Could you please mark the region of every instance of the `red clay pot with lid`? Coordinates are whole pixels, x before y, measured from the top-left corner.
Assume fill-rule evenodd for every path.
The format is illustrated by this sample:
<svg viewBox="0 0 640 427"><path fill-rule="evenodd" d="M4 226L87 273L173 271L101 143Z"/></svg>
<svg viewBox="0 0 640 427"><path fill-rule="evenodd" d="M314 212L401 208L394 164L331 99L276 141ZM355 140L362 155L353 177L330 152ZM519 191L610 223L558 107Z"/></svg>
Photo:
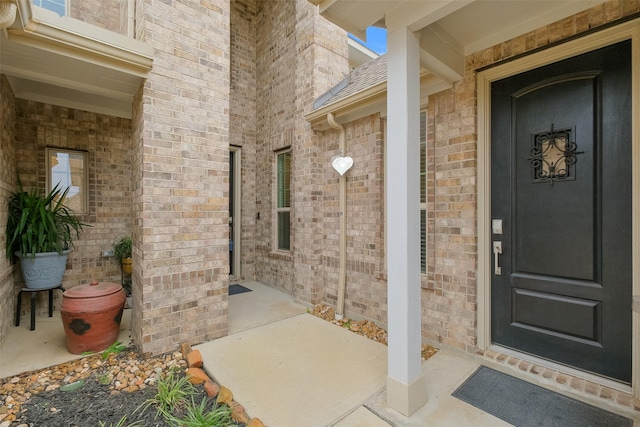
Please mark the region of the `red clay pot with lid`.
<svg viewBox="0 0 640 427"><path fill-rule="evenodd" d="M64 292L61 308L61 316L67 339L67 346L70 353L75 354L81 354L85 352L96 352L104 350L116 341L119 333L121 319L126 298L125 293L121 285L116 283L92 281L91 283L77 286Z"/></svg>

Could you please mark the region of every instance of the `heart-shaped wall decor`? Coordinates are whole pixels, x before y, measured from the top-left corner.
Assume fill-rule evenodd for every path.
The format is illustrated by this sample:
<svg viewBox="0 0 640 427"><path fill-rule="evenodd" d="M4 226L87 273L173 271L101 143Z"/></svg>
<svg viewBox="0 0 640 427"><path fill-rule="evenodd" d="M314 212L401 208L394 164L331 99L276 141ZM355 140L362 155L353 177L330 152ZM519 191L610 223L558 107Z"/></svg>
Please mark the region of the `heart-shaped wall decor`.
<svg viewBox="0 0 640 427"><path fill-rule="evenodd" d="M332 159L332 166L341 176L353 166L353 159L350 157L345 157L337 156Z"/></svg>

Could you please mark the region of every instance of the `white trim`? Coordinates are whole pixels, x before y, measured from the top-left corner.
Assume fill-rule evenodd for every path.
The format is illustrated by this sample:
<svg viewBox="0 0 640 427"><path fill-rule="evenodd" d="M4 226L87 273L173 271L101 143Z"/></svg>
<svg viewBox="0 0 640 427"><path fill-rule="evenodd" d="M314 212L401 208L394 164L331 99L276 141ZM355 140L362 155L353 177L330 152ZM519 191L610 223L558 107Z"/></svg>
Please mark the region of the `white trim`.
<svg viewBox="0 0 640 427"><path fill-rule="evenodd" d="M152 67L154 55L153 45L65 16L58 16L55 12L36 6L31 6L30 2L19 0L18 5L21 22L21 27L7 30L6 37L10 40L95 64L142 78L146 78Z"/></svg>
<svg viewBox="0 0 640 427"><path fill-rule="evenodd" d="M241 203L242 199L241 195L242 187L242 178L241 159L242 149L239 147L230 147L229 151L235 153L234 157L233 172L234 170L233 183L234 183L233 192L233 234L231 237L233 242L233 258L232 262L233 268L233 278L241 278L241 249L242 245L241 236L241 228L243 223L242 218L242 208Z"/></svg>
<svg viewBox="0 0 640 427"><path fill-rule="evenodd" d="M273 205L272 234L272 252L291 254L292 252L291 242L292 232L291 220L292 204L292 199L290 198L289 207L280 208L278 205L278 159L281 154L289 153L291 160L291 165L293 165L293 152L291 146L283 149L275 151L273 160L274 168ZM290 216L290 220L289 241L290 245L288 250L279 248L279 220L278 213L280 212L289 212ZM291 197L291 185L293 176L293 172L291 169L290 184L290 195Z"/></svg>
<svg viewBox="0 0 640 427"><path fill-rule="evenodd" d="M640 299L640 224L636 219L640 214L640 151L637 146L640 142L640 45L640 20L636 19L527 56L486 70L477 74L478 112L478 263L477 285L478 295L478 327L477 331L478 347L483 350L491 347L491 306L490 302L491 278L491 254L489 250L491 235L489 224L491 219L490 204L491 187L490 176L490 88L491 82L616 43L628 39L632 39L632 118L632 196L632 216L633 220L632 241L632 277L632 292L634 300ZM640 399L640 376L638 372L640 368L640 314L634 310L632 332L632 390L635 397ZM610 381L603 378L600 384Z"/></svg>

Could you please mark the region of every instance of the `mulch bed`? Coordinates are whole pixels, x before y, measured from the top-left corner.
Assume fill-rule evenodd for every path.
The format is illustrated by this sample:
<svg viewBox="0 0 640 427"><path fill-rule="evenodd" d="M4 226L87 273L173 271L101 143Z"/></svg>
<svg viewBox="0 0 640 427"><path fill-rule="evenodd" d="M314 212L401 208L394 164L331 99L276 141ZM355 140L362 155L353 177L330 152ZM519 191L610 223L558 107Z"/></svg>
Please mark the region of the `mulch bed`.
<svg viewBox="0 0 640 427"><path fill-rule="evenodd" d="M102 421L106 426L117 425L121 418L126 415L126 426L137 421L143 426L156 427L169 426L161 416L156 419L156 412L153 408L149 408L145 411L140 410L136 411L146 400L152 398L157 391L157 387L148 387L142 390L130 393L111 394L108 386L100 384L96 378L90 378L79 390L64 392L57 390L36 394L22 406L22 417L16 422L34 426L75 426L80 427L99 426Z"/></svg>
<svg viewBox="0 0 640 427"><path fill-rule="evenodd" d="M153 427L169 426L162 417L156 417L155 405L143 410L139 407L157 394L157 379L173 370L178 375L183 375L186 362L180 352L170 353L146 359L141 358L135 351L128 349L119 353L114 353L105 358L98 354L40 370L2 379L0 383L0 427L63 427L99 427L103 422L106 427L116 426L126 414L125 426L138 422L138 426ZM212 404L216 398L208 398L201 384L195 388L202 394L195 397L197 405L206 397ZM73 384L79 381L84 381L83 386L71 391L62 391L65 385Z"/></svg>

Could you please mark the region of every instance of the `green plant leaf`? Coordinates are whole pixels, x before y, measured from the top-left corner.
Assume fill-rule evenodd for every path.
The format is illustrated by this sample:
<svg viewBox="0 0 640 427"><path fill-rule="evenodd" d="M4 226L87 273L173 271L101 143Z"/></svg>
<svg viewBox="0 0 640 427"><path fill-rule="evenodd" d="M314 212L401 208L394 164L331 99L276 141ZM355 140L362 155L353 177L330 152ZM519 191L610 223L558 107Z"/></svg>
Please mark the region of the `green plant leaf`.
<svg viewBox="0 0 640 427"><path fill-rule="evenodd" d="M57 252L61 254L64 250L73 247L73 240L80 237L83 227L89 225L81 222L68 207L63 204L70 188L61 191L58 184L47 195L41 195L35 187L29 192L25 192L18 178L18 190L11 194L9 201L6 228L5 256L12 262L16 261L16 252L23 256L35 257L35 253L48 252Z"/></svg>

